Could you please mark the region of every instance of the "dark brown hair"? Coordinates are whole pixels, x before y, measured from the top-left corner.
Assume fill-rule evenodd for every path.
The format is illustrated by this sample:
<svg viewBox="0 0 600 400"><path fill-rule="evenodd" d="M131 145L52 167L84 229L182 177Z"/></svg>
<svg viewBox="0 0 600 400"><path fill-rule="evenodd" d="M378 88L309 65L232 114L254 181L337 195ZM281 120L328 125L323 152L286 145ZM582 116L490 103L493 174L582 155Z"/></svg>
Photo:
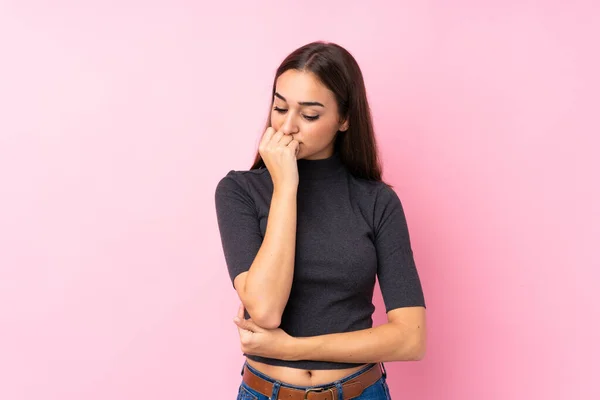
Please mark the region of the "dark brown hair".
<svg viewBox="0 0 600 400"><path fill-rule="evenodd" d="M351 174L356 177L376 181L382 181L382 170L378 155L371 114L367 99L366 91L362 74L358 64L352 55L345 49L339 45L322 41L317 41L305 45L295 50L285 58L277 70L274 78L271 99L271 109L273 108L274 96L278 77L290 69L312 73L330 90L334 93L341 121L348 118L350 127L344 132L338 131L334 145L334 149L339 152L341 160ZM251 169L263 168L265 165L258 150ZM263 133L270 126L270 111Z"/></svg>

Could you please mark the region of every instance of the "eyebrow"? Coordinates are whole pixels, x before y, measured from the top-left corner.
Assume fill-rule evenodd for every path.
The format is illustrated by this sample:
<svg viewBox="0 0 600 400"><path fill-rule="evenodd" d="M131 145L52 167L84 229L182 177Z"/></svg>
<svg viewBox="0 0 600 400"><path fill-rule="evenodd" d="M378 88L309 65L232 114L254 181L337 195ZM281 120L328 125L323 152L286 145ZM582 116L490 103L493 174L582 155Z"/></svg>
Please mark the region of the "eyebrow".
<svg viewBox="0 0 600 400"><path fill-rule="evenodd" d="M306 101L304 102L298 102L299 105L304 106L318 106L325 107L324 105L319 102L313 101ZM287 100L280 94L276 92L275 93L274 95L284 101L287 102Z"/></svg>

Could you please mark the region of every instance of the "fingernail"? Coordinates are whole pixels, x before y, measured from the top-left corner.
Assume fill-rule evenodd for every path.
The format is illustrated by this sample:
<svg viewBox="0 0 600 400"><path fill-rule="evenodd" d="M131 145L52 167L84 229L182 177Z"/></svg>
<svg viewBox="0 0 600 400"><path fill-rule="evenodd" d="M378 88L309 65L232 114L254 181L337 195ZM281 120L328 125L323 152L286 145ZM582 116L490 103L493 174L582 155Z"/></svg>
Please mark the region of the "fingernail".
<svg viewBox="0 0 600 400"><path fill-rule="evenodd" d="M233 321L237 323L238 322L241 320L237 317L235 317L234 316Z"/></svg>

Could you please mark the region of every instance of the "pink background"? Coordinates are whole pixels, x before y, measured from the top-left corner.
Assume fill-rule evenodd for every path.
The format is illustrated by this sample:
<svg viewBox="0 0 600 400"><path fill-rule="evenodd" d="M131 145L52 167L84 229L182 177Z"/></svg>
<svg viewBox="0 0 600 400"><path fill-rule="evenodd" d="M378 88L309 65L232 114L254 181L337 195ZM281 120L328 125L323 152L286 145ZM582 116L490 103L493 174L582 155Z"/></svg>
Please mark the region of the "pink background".
<svg viewBox="0 0 600 400"><path fill-rule="evenodd" d="M216 224L213 195L216 182L230 169L249 169L268 109L271 80L278 63L294 48L320 38L347 46L363 68L388 182L393 183L405 206L428 307L428 354L422 362L387 363L394 399L600 399L597 377L599 354L598 238L600 234L599 145L599 8L596 1L393 1L367 4L363 1L248 2L98 1L39 1L0 2L0 399L12 400L235 399L242 359L233 318L239 303L227 276ZM378 291L376 324L386 319Z"/></svg>

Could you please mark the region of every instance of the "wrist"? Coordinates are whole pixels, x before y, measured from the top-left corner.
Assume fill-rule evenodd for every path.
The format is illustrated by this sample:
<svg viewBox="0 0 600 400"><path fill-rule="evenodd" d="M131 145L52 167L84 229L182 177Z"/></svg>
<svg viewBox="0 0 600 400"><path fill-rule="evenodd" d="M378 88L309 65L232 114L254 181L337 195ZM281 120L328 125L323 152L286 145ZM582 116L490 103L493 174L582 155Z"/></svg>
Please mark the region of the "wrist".
<svg viewBox="0 0 600 400"><path fill-rule="evenodd" d="M298 185L296 184L291 184L288 183L284 184L275 184L274 187L273 194L276 195L296 195L298 189Z"/></svg>

